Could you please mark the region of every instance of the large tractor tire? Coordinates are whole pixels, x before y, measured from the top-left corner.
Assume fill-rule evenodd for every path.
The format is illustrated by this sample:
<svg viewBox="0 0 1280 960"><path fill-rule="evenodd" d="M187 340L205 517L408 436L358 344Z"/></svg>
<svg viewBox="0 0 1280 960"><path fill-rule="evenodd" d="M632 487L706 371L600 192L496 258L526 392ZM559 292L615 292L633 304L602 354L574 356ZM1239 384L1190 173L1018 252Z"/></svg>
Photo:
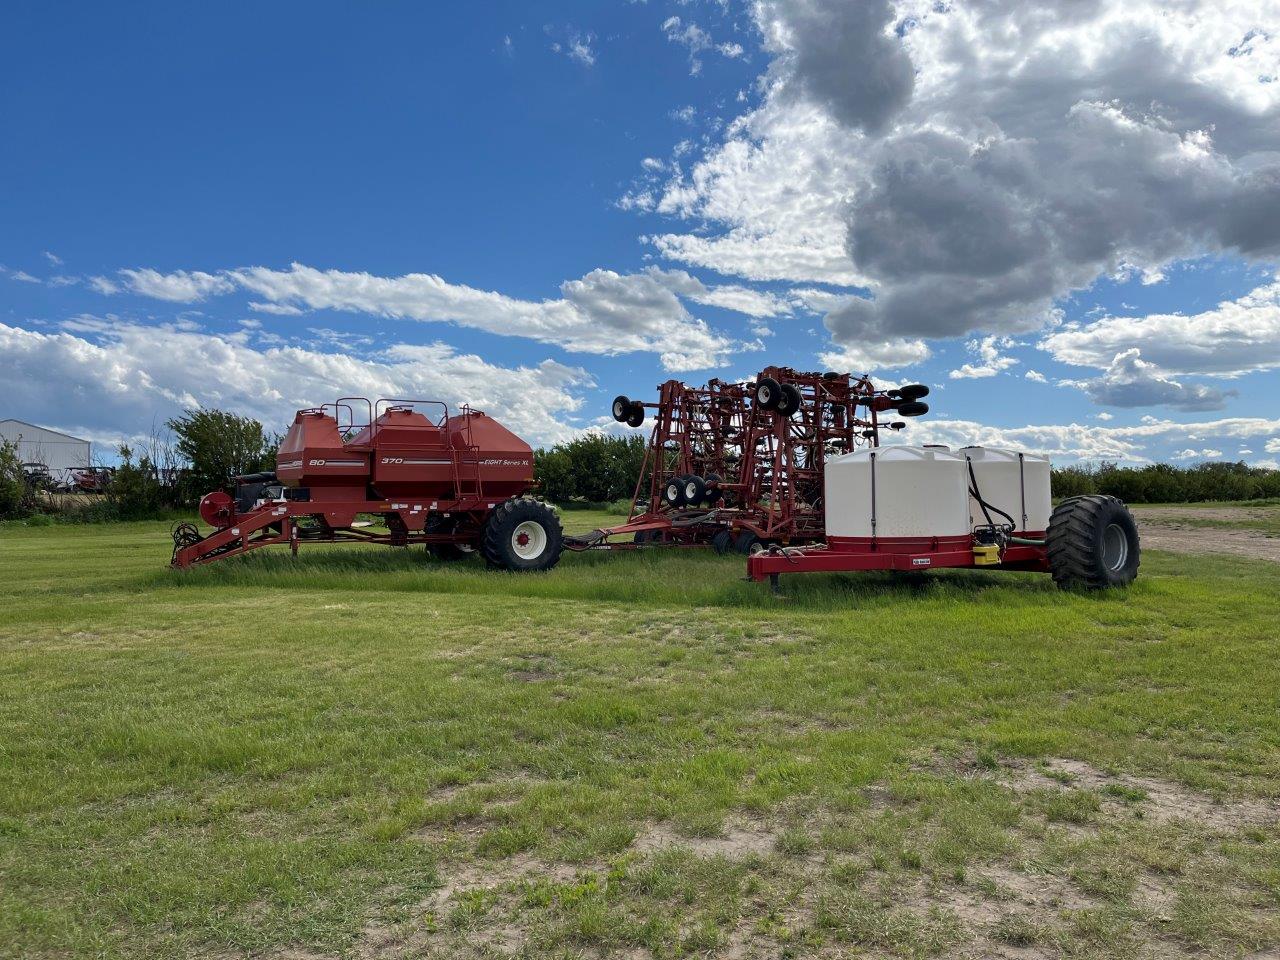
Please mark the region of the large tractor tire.
<svg viewBox="0 0 1280 960"><path fill-rule="evenodd" d="M485 524L481 551L486 561L493 566L517 572L542 571L554 567L559 560L563 544L563 532L560 520L554 510L542 502L525 498L513 498L498 506L490 515Z"/></svg>
<svg viewBox="0 0 1280 960"><path fill-rule="evenodd" d="M1056 507L1051 517L1046 539L1050 572L1056 584L1063 589L1077 588L1090 589L1125 586L1133 582L1138 573L1140 546L1136 522L1123 502L1115 497L1092 495L1069 498Z"/></svg>

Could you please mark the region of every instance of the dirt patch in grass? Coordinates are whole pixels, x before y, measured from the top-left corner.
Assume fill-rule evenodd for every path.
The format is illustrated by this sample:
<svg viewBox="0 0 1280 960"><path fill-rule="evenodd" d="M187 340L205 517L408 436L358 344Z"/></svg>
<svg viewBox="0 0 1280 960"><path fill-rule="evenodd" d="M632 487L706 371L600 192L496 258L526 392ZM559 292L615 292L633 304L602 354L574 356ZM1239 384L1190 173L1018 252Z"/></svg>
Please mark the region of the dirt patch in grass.
<svg viewBox="0 0 1280 960"><path fill-rule="evenodd" d="M1251 826L1272 824L1280 820L1280 802L1240 799L1226 800L1195 791L1183 785L1159 779L1107 773L1081 761L1053 757L1039 766L1024 766L1002 772L1001 778L1016 790L1042 790L1053 791L1088 790L1098 794L1101 808L1113 813L1121 813L1127 809L1156 823L1178 820L1190 821L1219 832L1232 832Z"/></svg>
<svg viewBox="0 0 1280 960"><path fill-rule="evenodd" d="M1051 908L1055 910L1083 910L1097 907L1098 901L1086 895L1066 877L1046 872L1030 872L999 864L989 864L975 871L973 881L978 887L987 889L998 908L997 919L1006 913L1011 905L1042 909Z"/></svg>
<svg viewBox="0 0 1280 960"><path fill-rule="evenodd" d="M726 824L720 837L690 837L679 834L667 824L655 824L638 834L632 846L637 853L646 854L673 848L687 851L699 857L721 856L730 859L739 859L751 855L767 856L776 849L779 833L769 828L762 821L738 820Z"/></svg>
<svg viewBox="0 0 1280 960"><path fill-rule="evenodd" d="M1250 524L1264 525L1275 517L1274 512L1240 507L1139 507L1132 510L1138 522L1142 547L1181 553L1215 553L1280 562L1280 538L1269 534L1261 529L1249 529Z"/></svg>
<svg viewBox="0 0 1280 960"><path fill-rule="evenodd" d="M477 863L459 864L451 868L441 868L445 881L428 903L443 905L460 894L478 890L496 890L522 881L543 879L558 883L569 883L581 872L591 870L585 867L550 862L531 855L517 854L504 859Z"/></svg>

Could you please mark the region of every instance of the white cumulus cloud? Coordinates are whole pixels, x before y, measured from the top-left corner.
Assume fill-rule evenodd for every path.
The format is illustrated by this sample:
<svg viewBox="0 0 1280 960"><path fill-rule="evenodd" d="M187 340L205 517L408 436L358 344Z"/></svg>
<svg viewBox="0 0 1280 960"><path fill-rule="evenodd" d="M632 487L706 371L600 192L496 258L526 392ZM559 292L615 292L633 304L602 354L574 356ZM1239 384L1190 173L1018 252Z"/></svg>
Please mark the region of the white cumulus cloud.
<svg viewBox="0 0 1280 960"><path fill-rule="evenodd" d="M977 363L965 363L960 368L951 370L948 376L952 379L972 379L993 377L1019 363L1017 359L1000 353L1016 344L1012 338L993 335L976 340L971 340L966 343L966 349L977 358Z"/></svg>
<svg viewBox="0 0 1280 960"><path fill-rule="evenodd" d="M499 335L524 337L583 353L611 355L639 351L657 352L667 370L680 371L720 367L731 352L742 347L690 314L679 297L740 312L752 317L773 316L788 309L777 297L736 285L707 286L684 271L646 271L630 275L597 268L578 280L563 282L559 299L531 301L451 283L433 274L410 274L394 277L338 270L321 270L294 262L287 271L254 266L211 273L181 270L167 274L149 268L120 270L123 283L135 293L174 302L195 302L239 289L252 295L251 310L287 315L306 310L331 309L399 319L452 323ZM107 281L103 293L115 285Z"/></svg>
<svg viewBox="0 0 1280 960"><path fill-rule="evenodd" d="M870 295L850 298L825 318L837 344L855 346L866 338L937 338L1032 331L1057 322L1059 301L1103 278L1132 271L1155 283L1169 262L1208 253L1268 261L1280 254L1280 82L1280 42L1265 27L1279 15L1273 0L1165 3L1154 0L946 3L929 0L760 0L751 8L771 63L760 81L762 102L733 121L695 164L665 186L655 210L677 221L672 230L649 238L662 257L752 279L845 284L864 287ZM1139 345L1145 359L1172 373L1209 370L1173 362L1141 343L1111 343L1092 364L1104 370L1117 352ZM1203 362L1228 371L1242 368L1235 358ZM1236 344L1229 340L1219 352L1233 358ZM1241 330L1242 340L1256 343L1256 331Z"/></svg>
<svg viewBox="0 0 1280 960"><path fill-rule="evenodd" d="M201 301L208 297L229 293L236 287L229 277L198 271L180 270L165 274L150 268L120 270L120 275L129 289L140 295L172 302L188 303Z"/></svg>
<svg viewBox="0 0 1280 960"><path fill-rule="evenodd" d="M1143 360L1139 349L1133 348L1115 355L1107 369L1097 378L1086 380L1063 380L1062 385L1079 387L1097 404L1118 407L1140 407L1158 405L1166 405L1186 410L1214 410L1224 408L1227 397L1234 395L1235 391L1223 391L1203 385L1186 383L1173 379L1156 365Z"/></svg>
<svg viewBox="0 0 1280 960"><path fill-rule="evenodd" d="M1262 285L1241 298L1220 303L1214 309L1195 314L1152 314L1134 317L1104 317L1085 325L1065 326L1046 335L1038 345L1064 364L1106 368L1118 353L1137 348L1145 360L1172 374L1204 374L1230 377L1280 367L1280 281Z"/></svg>
<svg viewBox="0 0 1280 960"><path fill-rule="evenodd" d="M11 398L10 415L48 424L56 411L57 426L83 428L97 436L133 437L187 407L201 405L228 409L260 419L270 428L284 427L294 411L345 395L417 397L444 400L455 408L465 402L496 417L532 443L548 443L569 438L576 432L564 419L583 407L575 389L593 385L587 372L549 360L510 368L498 366L440 343L426 345L392 344L369 358L294 346L257 346L250 330L222 337L188 330L83 318L70 329L48 334L0 324L0 389Z"/></svg>

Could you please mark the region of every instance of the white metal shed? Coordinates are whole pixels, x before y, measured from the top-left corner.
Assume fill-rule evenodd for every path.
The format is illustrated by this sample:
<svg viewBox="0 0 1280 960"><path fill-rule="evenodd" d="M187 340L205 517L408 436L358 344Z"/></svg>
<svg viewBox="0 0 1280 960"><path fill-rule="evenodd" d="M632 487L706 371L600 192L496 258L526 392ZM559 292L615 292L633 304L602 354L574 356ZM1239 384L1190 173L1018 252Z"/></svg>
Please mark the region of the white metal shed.
<svg viewBox="0 0 1280 960"><path fill-rule="evenodd" d="M24 463L43 463L54 478L62 478L69 469L83 469L91 465L91 442L58 431L14 419L0 420L0 439L17 444L19 458Z"/></svg>

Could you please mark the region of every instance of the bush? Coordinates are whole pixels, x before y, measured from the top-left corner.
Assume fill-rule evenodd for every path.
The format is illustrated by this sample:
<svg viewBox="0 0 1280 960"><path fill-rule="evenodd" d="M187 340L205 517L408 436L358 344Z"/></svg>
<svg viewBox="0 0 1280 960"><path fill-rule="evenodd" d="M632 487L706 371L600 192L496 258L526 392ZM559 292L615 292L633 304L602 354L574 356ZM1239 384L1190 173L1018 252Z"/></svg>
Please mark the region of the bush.
<svg viewBox="0 0 1280 960"><path fill-rule="evenodd" d="M555 502L583 500L593 503L612 503L624 499L629 503L644 462L646 440L640 434L624 437L599 434L588 434L550 449L537 451L535 455L535 473L542 495Z"/></svg>
<svg viewBox="0 0 1280 960"><path fill-rule="evenodd" d="M16 444L8 441L0 441L0 519L10 519L23 517L31 512L33 505L31 493L25 480Z"/></svg>
<svg viewBox="0 0 1280 960"><path fill-rule="evenodd" d="M1084 495L1090 495L1098 493L1095 473L1089 467L1074 466L1052 470L1051 484L1053 498L1065 498Z"/></svg>
<svg viewBox="0 0 1280 960"><path fill-rule="evenodd" d="M166 423L176 436L176 449L179 456L190 464L190 469L183 474L181 495L186 502L194 502L206 493L229 488L232 478L238 475L274 469L276 451L280 438L266 433L260 421L217 409L194 409Z"/></svg>
<svg viewBox="0 0 1280 960"><path fill-rule="evenodd" d="M120 446L119 453L122 461L113 474L106 491L106 501L116 518L124 520L148 519L157 516L167 505L167 490L161 482L158 471L149 458L143 455L135 465L133 461L133 452L128 446Z"/></svg>

